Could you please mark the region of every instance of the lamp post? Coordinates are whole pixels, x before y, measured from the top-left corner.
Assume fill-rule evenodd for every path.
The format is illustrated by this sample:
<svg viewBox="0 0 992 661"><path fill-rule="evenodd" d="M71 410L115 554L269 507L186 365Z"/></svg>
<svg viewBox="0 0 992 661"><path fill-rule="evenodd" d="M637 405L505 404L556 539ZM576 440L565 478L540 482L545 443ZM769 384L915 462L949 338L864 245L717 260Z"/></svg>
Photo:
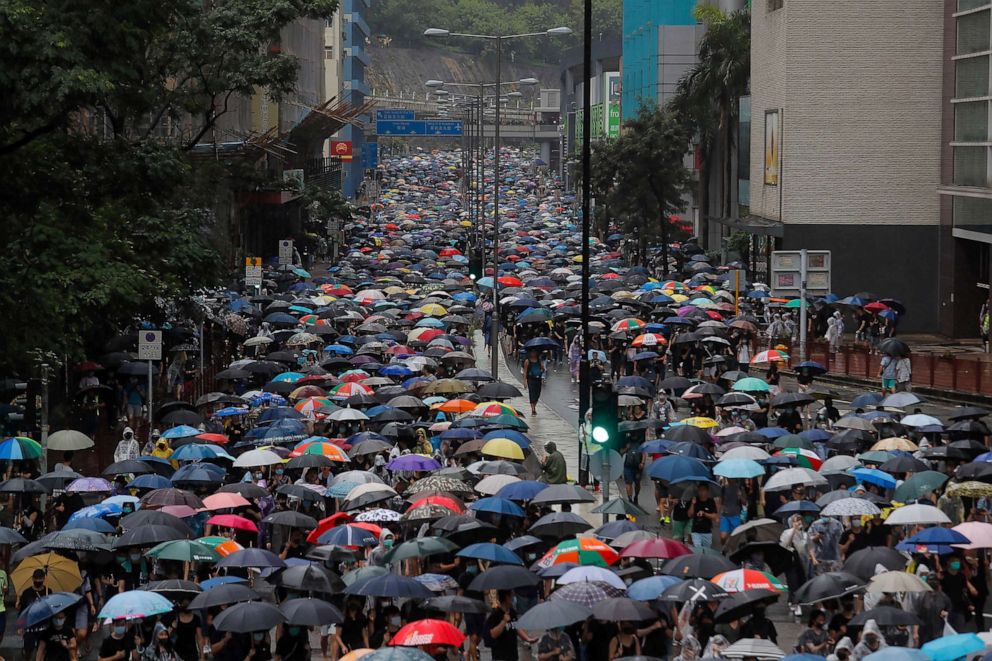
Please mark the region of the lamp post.
<svg viewBox="0 0 992 661"><path fill-rule="evenodd" d="M499 339L499 304L498 281L499 245L499 199L500 177L500 128L501 64L502 42L507 39L543 36L563 36L572 34L572 29L561 25L541 32L536 32L505 35L486 35L463 33L455 33L439 28L429 28L424 31L424 36L433 37L460 37L491 40L496 44L496 90L494 141L494 201L493 224L494 233L493 240L493 286L491 336L492 347L491 360L491 372L494 379L498 381Z"/></svg>

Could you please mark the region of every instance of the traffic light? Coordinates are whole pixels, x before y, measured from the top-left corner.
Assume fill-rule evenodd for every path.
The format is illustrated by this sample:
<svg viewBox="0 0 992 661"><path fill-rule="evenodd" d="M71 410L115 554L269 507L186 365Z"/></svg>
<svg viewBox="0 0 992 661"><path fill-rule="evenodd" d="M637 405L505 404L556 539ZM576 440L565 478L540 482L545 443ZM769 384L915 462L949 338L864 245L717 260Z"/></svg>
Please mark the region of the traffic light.
<svg viewBox="0 0 992 661"><path fill-rule="evenodd" d="M590 436L593 442L605 448L615 448L619 442L618 419L618 396L612 384L607 382L593 383L591 402L592 414L591 418L592 427Z"/></svg>
<svg viewBox="0 0 992 661"><path fill-rule="evenodd" d="M483 267L481 253L480 251L473 247L470 251L469 256L469 276L473 281L477 281L483 277Z"/></svg>

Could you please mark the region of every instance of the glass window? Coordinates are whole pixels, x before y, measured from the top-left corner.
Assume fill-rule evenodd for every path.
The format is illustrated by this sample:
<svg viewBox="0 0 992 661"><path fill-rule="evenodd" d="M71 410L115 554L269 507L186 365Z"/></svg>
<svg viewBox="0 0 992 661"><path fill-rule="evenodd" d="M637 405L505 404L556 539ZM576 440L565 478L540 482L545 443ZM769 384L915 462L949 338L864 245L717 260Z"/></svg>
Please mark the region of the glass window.
<svg viewBox="0 0 992 661"><path fill-rule="evenodd" d="M982 11L957 18L957 54L965 54L990 50L990 15L990 11Z"/></svg>
<svg viewBox="0 0 992 661"><path fill-rule="evenodd" d="M987 101L954 104L955 112L955 141L962 142L983 142L989 139L988 123L989 119L989 105Z"/></svg>
<svg viewBox="0 0 992 661"><path fill-rule="evenodd" d="M954 184L962 186L976 186L983 187L989 185L987 167L989 147L954 147Z"/></svg>
<svg viewBox="0 0 992 661"><path fill-rule="evenodd" d="M963 98L981 97L989 95L990 70L989 66L989 56L985 55L955 61L956 73L956 85L955 98Z"/></svg>
<svg viewBox="0 0 992 661"><path fill-rule="evenodd" d="M958 0L958 6L957 11L965 11L973 9L987 5L990 3L990 0Z"/></svg>
<svg viewBox="0 0 992 661"><path fill-rule="evenodd" d="M992 233L992 199L955 196L953 200L953 223L956 228Z"/></svg>

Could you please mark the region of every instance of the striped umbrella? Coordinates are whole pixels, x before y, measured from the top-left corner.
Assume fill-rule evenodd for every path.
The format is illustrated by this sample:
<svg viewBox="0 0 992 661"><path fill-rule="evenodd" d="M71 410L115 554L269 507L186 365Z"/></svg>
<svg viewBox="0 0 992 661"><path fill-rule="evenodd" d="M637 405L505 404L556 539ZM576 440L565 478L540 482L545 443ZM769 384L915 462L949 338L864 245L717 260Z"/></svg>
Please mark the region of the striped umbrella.
<svg viewBox="0 0 992 661"><path fill-rule="evenodd" d="M5 460L16 460L35 459L40 457L42 453L42 446L32 439L24 437L11 437L0 443L0 459Z"/></svg>
<svg viewBox="0 0 992 661"><path fill-rule="evenodd" d="M712 582L730 592L741 592L758 589L772 590L781 593L787 589L776 577L766 572L750 569L738 569L718 574L711 579Z"/></svg>
<svg viewBox="0 0 992 661"><path fill-rule="evenodd" d="M634 318L626 318L628 319L623 319L615 323L612 327L612 332L634 332L643 328L647 325L644 321Z"/></svg>
<svg viewBox="0 0 992 661"><path fill-rule="evenodd" d="M606 567L615 564L619 559L617 552L605 543L594 538L583 537L563 541L549 551L539 560L538 565L543 568L562 563L568 562L580 565L593 565Z"/></svg>
<svg viewBox="0 0 992 661"><path fill-rule="evenodd" d="M639 347L661 346L667 344L667 341L663 335L655 333L645 333L638 336L632 341L632 346Z"/></svg>
<svg viewBox="0 0 992 661"><path fill-rule="evenodd" d="M797 465L817 471L818 471L824 462L814 451L801 448L786 448L774 454L773 456L790 456L796 458Z"/></svg>

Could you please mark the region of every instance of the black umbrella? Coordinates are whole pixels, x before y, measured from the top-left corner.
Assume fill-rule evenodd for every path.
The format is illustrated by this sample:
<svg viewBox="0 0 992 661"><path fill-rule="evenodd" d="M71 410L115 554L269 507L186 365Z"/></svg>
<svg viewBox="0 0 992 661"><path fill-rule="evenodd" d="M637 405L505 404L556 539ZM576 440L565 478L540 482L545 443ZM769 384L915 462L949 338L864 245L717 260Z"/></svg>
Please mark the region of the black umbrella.
<svg viewBox="0 0 992 661"><path fill-rule="evenodd" d="M658 385L659 388L663 390L671 390L675 391L684 390L692 386L694 382L685 377L677 376L669 377L661 381Z"/></svg>
<svg viewBox="0 0 992 661"><path fill-rule="evenodd" d="M52 472L46 473L38 477L36 481L42 484L46 487L52 490L59 489L64 489L69 483L84 476L71 470L61 470Z"/></svg>
<svg viewBox="0 0 992 661"><path fill-rule="evenodd" d="M227 484L220 487L217 491L220 492L237 493L247 499L263 498L269 496L268 491L252 482L236 482L238 483Z"/></svg>
<svg viewBox="0 0 992 661"><path fill-rule="evenodd" d="M555 600L542 602L531 608L520 617L517 622L518 627L527 631L544 631L568 626L585 620L592 615L592 610L584 605L565 600Z"/></svg>
<svg viewBox="0 0 992 661"><path fill-rule="evenodd" d="M724 554L732 558L743 547L747 544L769 542L777 544L784 529L780 522L767 518L760 518L748 522L734 529L723 545Z"/></svg>
<svg viewBox="0 0 992 661"><path fill-rule="evenodd" d="M855 616L849 621L848 626L860 627L870 620L874 620L880 627L905 625L906 626L922 624L920 619L914 614L905 610L888 606L882 606L865 611Z"/></svg>
<svg viewBox="0 0 992 661"><path fill-rule="evenodd" d="M252 372L239 368L228 368L219 372L214 377L219 380L242 380L251 378Z"/></svg>
<svg viewBox="0 0 992 661"><path fill-rule="evenodd" d="M541 491L530 501L531 505L546 504L554 504L592 502L596 501L595 496L585 489L577 485L563 484L549 485Z"/></svg>
<svg viewBox="0 0 992 661"><path fill-rule="evenodd" d="M541 581L537 575L522 567L514 565L501 565L482 572L469 584L469 590L479 592L487 590L508 590L534 586Z"/></svg>
<svg viewBox="0 0 992 661"><path fill-rule="evenodd" d="M870 580L875 574L875 568L879 563L888 570L901 570L905 568L908 562L906 557L894 549L887 547L880 547L876 546L862 549L850 555L843 565L843 570L863 580Z"/></svg>
<svg viewBox="0 0 992 661"><path fill-rule="evenodd" d="M132 459L128 459L112 463L104 470L102 474L108 476L112 476L124 474L144 474L152 472L151 468L144 462Z"/></svg>
<svg viewBox="0 0 992 661"><path fill-rule="evenodd" d="M344 620L344 616L337 607L325 601L311 598L298 598L285 601L278 607L286 619L286 624L298 626L319 626L329 624L341 624Z"/></svg>
<svg viewBox="0 0 992 661"><path fill-rule="evenodd" d="M195 412L183 409L170 412L161 418L162 423L169 426L188 425L194 427L204 423L204 418Z"/></svg>
<svg viewBox="0 0 992 661"><path fill-rule="evenodd" d="M790 392L785 392L777 395L772 398L769 403L772 408L795 407L804 406L814 402L815 398L806 393Z"/></svg>
<svg viewBox="0 0 992 661"><path fill-rule="evenodd" d="M319 502L323 500L323 496L315 490L296 484L286 484L277 488L277 493L301 499L315 502Z"/></svg>
<svg viewBox="0 0 992 661"><path fill-rule="evenodd" d="M11 478L0 483L0 493L14 493L37 494L46 494L50 491L42 484L34 480L21 478Z"/></svg>
<svg viewBox="0 0 992 661"><path fill-rule="evenodd" d="M733 593L727 598L721 601L714 615L714 619L718 622L728 622L753 613L756 605L760 603L769 604L779 599L780 593L764 589L753 589L743 592Z"/></svg>
<svg viewBox="0 0 992 661"><path fill-rule="evenodd" d="M957 406L950 414L946 416L948 420L956 421L960 420L975 419L987 416L990 412L986 409L975 406Z"/></svg>
<svg viewBox="0 0 992 661"><path fill-rule="evenodd" d="M657 615L646 603L625 597L612 597L595 603L592 609L593 617L598 620L612 622L653 620Z"/></svg>
<svg viewBox="0 0 992 661"><path fill-rule="evenodd" d="M692 578L709 579L723 572L740 568L724 556L712 554L691 554L670 559L662 565L661 572L668 575L684 578Z"/></svg>
<svg viewBox="0 0 992 661"><path fill-rule="evenodd" d="M879 350L886 355L897 357L904 357L910 355L910 347L904 342L895 338L885 338L879 344Z"/></svg>
<svg viewBox="0 0 992 661"><path fill-rule="evenodd" d="M270 604L258 601L253 601L236 604L225 609L214 618L213 623L215 628L219 631L235 633L248 633L266 631L286 621L286 616L277 608Z"/></svg>
<svg viewBox="0 0 992 661"><path fill-rule="evenodd" d="M294 510L285 510L270 514L262 520L265 523L276 525L280 525L309 530L316 528L318 523L314 518ZM315 455L306 455L309 456L317 456Z"/></svg>
<svg viewBox="0 0 992 661"><path fill-rule="evenodd" d="M287 564L274 553L265 549L253 548L246 548L234 552L220 559L216 565L218 567L253 568L285 568Z"/></svg>
<svg viewBox="0 0 992 661"><path fill-rule="evenodd" d="M798 603L806 606L851 594L864 588L865 582L855 575L842 571L837 572L826 572L807 581L796 591L793 598Z"/></svg>
<svg viewBox="0 0 992 661"><path fill-rule="evenodd" d="M190 598L203 592L203 588L197 583L192 581L179 579L164 580L151 582L140 588L144 590L167 595L167 598L173 599Z"/></svg>
<svg viewBox="0 0 992 661"><path fill-rule="evenodd" d="M442 596L432 598L426 601L426 606L431 609L446 613L454 612L465 613L486 614L489 609L483 601L462 596Z"/></svg>
<svg viewBox="0 0 992 661"><path fill-rule="evenodd" d="M144 547L151 547L163 542L189 537L172 527L163 525L144 525L131 529L129 529L113 543L113 548Z"/></svg>
<svg viewBox="0 0 992 661"><path fill-rule="evenodd" d="M557 539L564 539L593 528L583 517L571 512L553 512L538 519L528 530L531 534L541 537L549 537Z"/></svg>
<svg viewBox="0 0 992 661"><path fill-rule="evenodd" d="M215 586L194 597L189 606L190 610L199 610L253 600L261 600L261 596L253 590L241 583L228 583Z"/></svg>
<svg viewBox="0 0 992 661"><path fill-rule="evenodd" d="M387 574L357 581L346 587L344 593L353 595L389 598L406 598L427 599L435 596L428 588L414 579L393 574Z"/></svg>
<svg viewBox="0 0 992 661"><path fill-rule="evenodd" d="M321 545L311 548L306 554L307 559L318 560L329 564L342 563L340 562L352 563L356 561L358 557L357 552L342 546L332 545Z"/></svg>
<svg viewBox="0 0 992 661"><path fill-rule="evenodd" d="M707 580L700 578L694 578L665 588L658 599L681 603L692 601L696 602L703 601L719 601L727 598L731 595L723 588Z"/></svg>
<svg viewBox="0 0 992 661"><path fill-rule="evenodd" d="M690 442L702 445L710 444L711 439L708 433L704 430L698 427L691 425L680 425L671 427L664 432L663 439L678 442Z"/></svg>
<svg viewBox="0 0 992 661"><path fill-rule="evenodd" d="M753 556L759 556L764 563L770 568L772 574L777 575L784 573L797 559L794 552L781 546L777 541L771 541L746 543L727 555L732 562L743 563Z"/></svg>
<svg viewBox="0 0 992 661"><path fill-rule="evenodd" d="M304 592L310 591L331 594L336 594L345 588L344 582L335 574L322 566L314 564L306 564L289 567L277 573L270 582L282 587Z"/></svg>
<svg viewBox="0 0 992 661"><path fill-rule="evenodd" d="M169 527L176 531L180 538L193 538L192 530L179 518L170 514L164 512L148 509L150 510L141 510L125 516L121 518L120 523L121 527L126 530L131 530L150 525Z"/></svg>
<svg viewBox="0 0 992 661"><path fill-rule="evenodd" d="M890 473L901 473L912 472L914 473L929 470L929 466L922 461L912 456L901 455L893 458L885 462L879 466L880 470Z"/></svg>
<svg viewBox="0 0 992 661"><path fill-rule="evenodd" d="M285 468L291 470L297 469L318 468L334 466L334 462L327 456L315 454L304 454L291 459L285 464ZM349 451L349 455L353 455Z"/></svg>

